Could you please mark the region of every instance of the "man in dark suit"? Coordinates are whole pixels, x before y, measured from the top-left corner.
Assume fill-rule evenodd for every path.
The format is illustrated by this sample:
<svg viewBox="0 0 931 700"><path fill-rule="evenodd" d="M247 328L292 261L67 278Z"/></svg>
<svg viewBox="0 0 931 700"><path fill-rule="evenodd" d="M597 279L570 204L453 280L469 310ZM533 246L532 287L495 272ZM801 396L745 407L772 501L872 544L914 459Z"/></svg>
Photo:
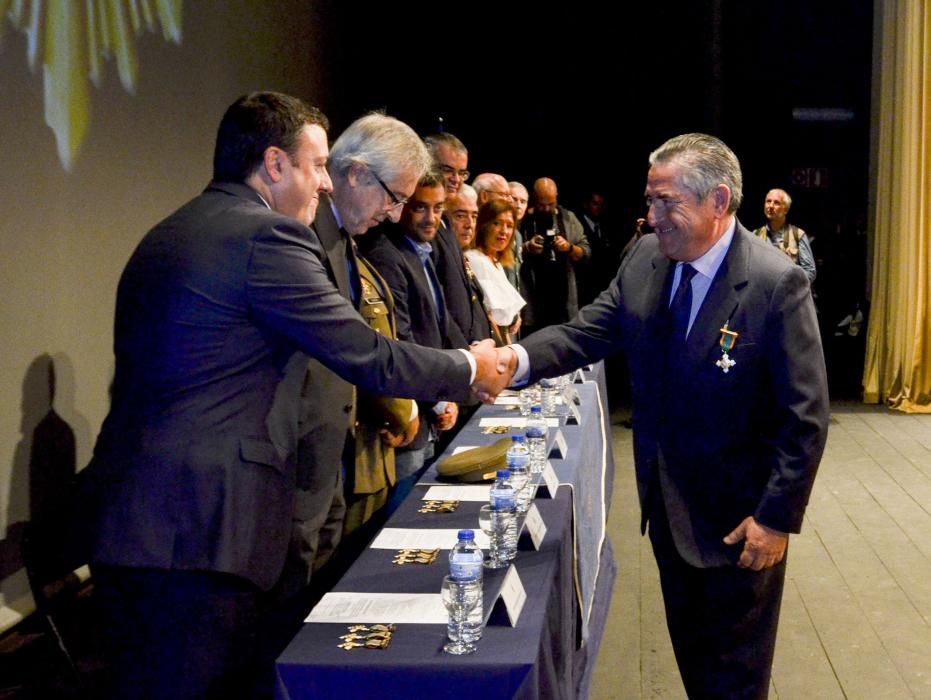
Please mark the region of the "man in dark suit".
<svg viewBox="0 0 931 700"><path fill-rule="evenodd" d="M331 284L317 238L310 229L320 193L328 191L326 118L316 109L280 93L253 93L239 99L226 111L217 134L213 181L205 191L148 232L133 254L118 284L114 338L116 361L111 408L101 430L90 465L83 471L78 504L88 509L90 557L114 675L110 697L183 698L243 697L256 676L257 639L268 602L266 593L280 576L290 532L295 483L294 466L288 459L297 444L299 386L310 354L352 383L379 393L425 399L464 399L474 359L461 352L441 352L389 341L373 331ZM478 348L477 381L482 384L495 374L490 347Z"/></svg>
<svg viewBox="0 0 931 700"><path fill-rule="evenodd" d="M460 246L454 234L448 218L452 210L450 203L457 195L468 178L468 152L464 144L452 134L445 132L428 136L423 140L432 155L435 168L441 173L446 192L447 204L446 214L434 239L432 254L438 278L443 291L450 320L448 331L454 347L466 347L469 343L491 337L490 327L482 305L477 299L475 284L468 276Z"/></svg>
<svg viewBox="0 0 931 700"><path fill-rule="evenodd" d="M421 179L409 201L405 205L399 224L374 230L359 240L360 251L386 281L393 296L398 338L434 348L457 347L450 328L454 325L450 317L431 253L441 222L446 194L442 179L438 171L428 171ZM396 451L397 485L388 506L390 512L410 490L418 475L433 455L433 446L438 432L449 430L456 422L458 407L454 402L420 403L421 426L417 436L409 446Z"/></svg>
<svg viewBox="0 0 931 700"><path fill-rule="evenodd" d="M828 410L825 370L815 313L804 273L777 250L753 237L734 217L743 193L739 161L721 141L707 135L689 134L672 139L651 154L646 194L654 235L643 237L625 260L610 287L568 324L543 329L500 357L517 368L517 382L560 373L622 349L626 353L632 381L635 464L644 528L647 523L661 578L669 630L684 684L690 697L766 698L784 576L788 532L798 532L826 439Z"/></svg>
<svg viewBox="0 0 931 700"><path fill-rule="evenodd" d="M341 294L357 308L368 308L363 303L358 259L351 239L386 219L397 222L403 208L387 194L375 177L385 182L390 192L410 193L431 163L431 157L419 137L408 125L384 114L372 113L354 121L336 140L330 153L329 168L332 178L332 192L321 196L313 226L324 252L324 263ZM317 360L309 361L302 398L300 438L297 453L297 485L292 546L280 588L285 596L307 585L313 573L329 560L341 538L346 507L343 491L344 470L352 470L356 448L350 430L356 419L356 398L353 386Z"/></svg>

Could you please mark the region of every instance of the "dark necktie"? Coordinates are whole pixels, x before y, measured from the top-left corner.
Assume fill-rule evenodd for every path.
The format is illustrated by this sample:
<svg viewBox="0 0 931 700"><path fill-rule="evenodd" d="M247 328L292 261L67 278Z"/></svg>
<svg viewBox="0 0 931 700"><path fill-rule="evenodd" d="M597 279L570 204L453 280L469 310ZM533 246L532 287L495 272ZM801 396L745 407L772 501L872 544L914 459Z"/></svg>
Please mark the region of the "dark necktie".
<svg viewBox="0 0 931 700"><path fill-rule="evenodd" d="M361 295L361 283L356 260L357 251L355 242L348 234L344 232L346 243L346 253L345 257L349 281L351 300L354 306L358 308Z"/></svg>
<svg viewBox="0 0 931 700"><path fill-rule="evenodd" d="M681 266L680 281L669 307L670 319L670 341L684 343L686 339L692 304L691 280L696 271L690 264L686 263Z"/></svg>
<svg viewBox="0 0 931 700"><path fill-rule="evenodd" d="M411 244L418 256L422 264L432 293L434 304L434 310L438 320L442 326L445 311L440 293L440 286L431 255L432 250L417 247Z"/></svg>

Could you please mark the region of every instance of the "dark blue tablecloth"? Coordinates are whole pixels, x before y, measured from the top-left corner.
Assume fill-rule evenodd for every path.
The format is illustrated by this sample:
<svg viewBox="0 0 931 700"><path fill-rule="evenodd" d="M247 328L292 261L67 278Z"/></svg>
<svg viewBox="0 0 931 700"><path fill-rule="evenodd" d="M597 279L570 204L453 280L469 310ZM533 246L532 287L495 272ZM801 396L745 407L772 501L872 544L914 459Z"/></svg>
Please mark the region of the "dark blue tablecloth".
<svg viewBox="0 0 931 700"><path fill-rule="evenodd" d="M613 471L603 389L598 391L600 375L597 371L590 382L575 385L582 399L582 424L562 427L570 450L567 458L552 460L561 482L572 486L560 488L555 498L535 501L548 531L539 551L535 551L526 535L514 564L528 596L516 628L508 625L502 610L491 610L505 572L485 570L486 617L492 616L475 653L458 658L441 652L446 639L445 624L398 625L390 646L383 650L355 649L346 651L337 646L348 625L307 623L277 661L279 699L391 697L572 698L585 693L604 622L615 570L610 545L605 541L604 524ZM430 566L392 564L393 550L366 549L333 590L340 591L437 593L447 569L446 551ZM403 528L477 528L478 502L463 502L455 513L418 514L423 487L419 486L390 519L387 526ZM499 436L482 435L477 423L485 415L506 415L501 407L483 407L450 445L481 445Z"/></svg>

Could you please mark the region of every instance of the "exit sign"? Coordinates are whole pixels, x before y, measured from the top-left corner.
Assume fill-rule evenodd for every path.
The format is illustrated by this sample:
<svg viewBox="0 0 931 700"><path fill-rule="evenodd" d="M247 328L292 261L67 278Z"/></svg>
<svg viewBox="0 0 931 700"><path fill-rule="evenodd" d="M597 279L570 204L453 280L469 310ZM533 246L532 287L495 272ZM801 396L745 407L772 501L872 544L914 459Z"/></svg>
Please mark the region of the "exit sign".
<svg viewBox="0 0 931 700"><path fill-rule="evenodd" d="M796 168L792 170L791 179L793 186L805 189L827 189L829 185L829 168L810 167L808 168Z"/></svg>

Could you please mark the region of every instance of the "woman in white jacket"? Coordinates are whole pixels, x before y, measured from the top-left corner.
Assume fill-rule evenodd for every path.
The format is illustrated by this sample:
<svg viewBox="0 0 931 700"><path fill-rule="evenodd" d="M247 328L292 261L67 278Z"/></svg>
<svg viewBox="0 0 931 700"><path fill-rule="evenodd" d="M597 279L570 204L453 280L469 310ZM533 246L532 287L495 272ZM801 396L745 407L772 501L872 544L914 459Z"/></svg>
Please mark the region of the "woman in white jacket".
<svg viewBox="0 0 931 700"><path fill-rule="evenodd" d="M496 342L500 345L509 343L520 327L520 310L527 304L505 276L504 267L514 265L511 243L514 233L516 214L512 205L503 200L492 200L482 205L479 209L473 248L465 252L466 261L483 292L485 308L489 316Z"/></svg>

